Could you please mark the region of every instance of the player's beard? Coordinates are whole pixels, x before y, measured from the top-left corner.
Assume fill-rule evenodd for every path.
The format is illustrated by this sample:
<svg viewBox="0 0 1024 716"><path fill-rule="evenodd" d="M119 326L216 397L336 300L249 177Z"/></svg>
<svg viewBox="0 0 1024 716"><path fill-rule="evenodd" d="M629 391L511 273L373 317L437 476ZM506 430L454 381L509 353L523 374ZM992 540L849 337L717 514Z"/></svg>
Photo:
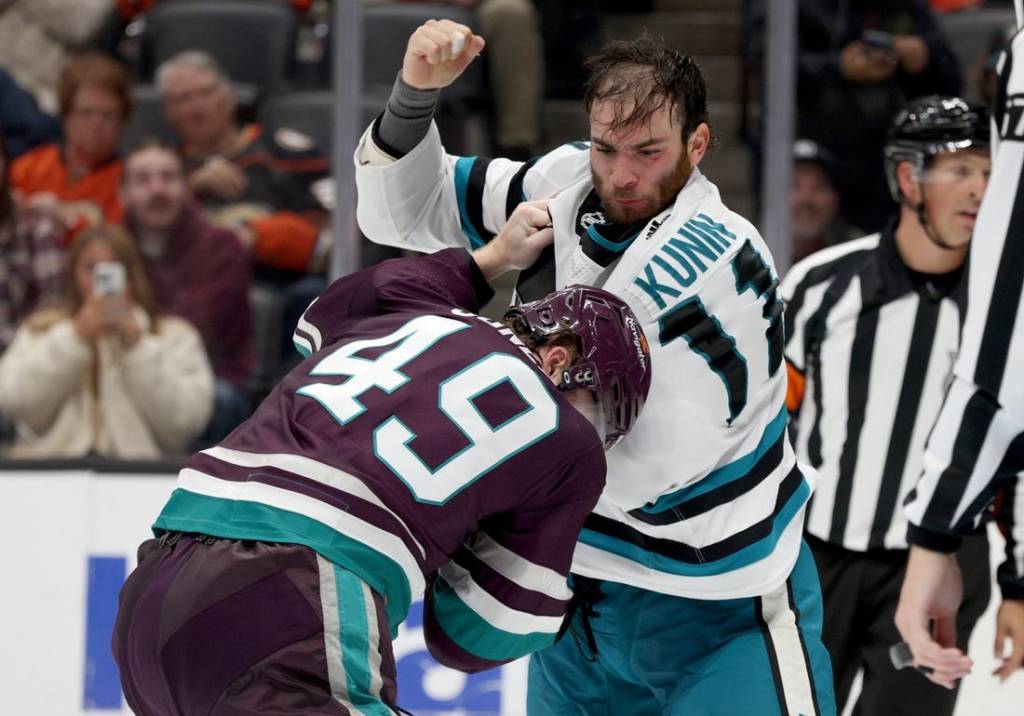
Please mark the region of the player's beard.
<svg viewBox="0 0 1024 716"><path fill-rule="evenodd" d="M678 194L686 183L693 168L684 151L674 167L661 176L655 183L653 195L639 196L630 191L615 190L604 183L591 167L592 179L595 189L602 202L604 216L619 225L626 225L650 219L674 203ZM620 205L615 199L647 199L643 204L633 207Z"/></svg>

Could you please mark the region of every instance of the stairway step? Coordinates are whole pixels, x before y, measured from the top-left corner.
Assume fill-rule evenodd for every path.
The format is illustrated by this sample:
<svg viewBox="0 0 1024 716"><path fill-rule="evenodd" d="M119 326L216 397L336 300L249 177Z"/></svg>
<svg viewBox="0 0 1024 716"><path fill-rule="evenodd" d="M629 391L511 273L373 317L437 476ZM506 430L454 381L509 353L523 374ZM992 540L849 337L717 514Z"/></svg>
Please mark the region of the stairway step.
<svg viewBox="0 0 1024 716"><path fill-rule="evenodd" d="M722 11L729 11L739 13L743 11L744 0L653 0L653 10L664 12Z"/></svg>
<svg viewBox="0 0 1024 716"><path fill-rule="evenodd" d="M641 14L606 15L603 29L605 40L636 38L645 33L662 38L670 46L690 55L738 55L741 47L741 36L742 14L734 12L653 12Z"/></svg>

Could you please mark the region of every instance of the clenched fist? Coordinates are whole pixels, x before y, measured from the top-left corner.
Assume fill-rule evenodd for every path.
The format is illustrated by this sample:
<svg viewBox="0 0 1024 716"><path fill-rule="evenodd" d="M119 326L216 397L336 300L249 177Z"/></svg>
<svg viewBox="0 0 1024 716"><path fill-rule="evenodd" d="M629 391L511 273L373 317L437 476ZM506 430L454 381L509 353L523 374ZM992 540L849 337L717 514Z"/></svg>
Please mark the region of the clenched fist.
<svg viewBox="0 0 1024 716"><path fill-rule="evenodd" d="M402 78L405 83L417 89L439 89L450 85L472 62L484 48L484 38L474 34L467 26L447 20L429 20L413 33L409 40L403 62Z"/></svg>

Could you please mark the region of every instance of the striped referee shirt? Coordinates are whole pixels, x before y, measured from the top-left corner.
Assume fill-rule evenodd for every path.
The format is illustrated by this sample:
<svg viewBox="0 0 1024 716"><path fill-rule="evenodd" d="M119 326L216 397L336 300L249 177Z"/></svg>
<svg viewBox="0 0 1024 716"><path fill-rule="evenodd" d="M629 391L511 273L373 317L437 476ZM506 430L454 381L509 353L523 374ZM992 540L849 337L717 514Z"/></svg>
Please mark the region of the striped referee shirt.
<svg viewBox="0 0 1024 716"><path fill-rule="evenodd" d="M927 445L921 478L904 507L911 524L908 541L933 550L952 551L973 527L986 506L1002 492L1000 515L1007 541L1007 559L997 574L1004 598L1024 599L1024 378L1019 374L1024 362L1024 184L1021 180L1024 163L1024 58L1024 33L1018 33L1000 58L993 122L993 168L977 221L969 259L969 306L963 327L962 346L955 365L952 384Z"/></svg>
<svg viewBox="0 0 1024 716"><path fill-rule="evenodd" d="M966 291L959 271L935 277L911 271L903 262L895 244L894 225L881 232L814 254L793 267L781 289L788 302L786 313L786 355L790 379L788 400L798 459L819 471L818 485L808 516L806 530L818 538L851 550L906 549L907 523L899 507L919 475L926 437L940 409L957 348Z"/></svg>

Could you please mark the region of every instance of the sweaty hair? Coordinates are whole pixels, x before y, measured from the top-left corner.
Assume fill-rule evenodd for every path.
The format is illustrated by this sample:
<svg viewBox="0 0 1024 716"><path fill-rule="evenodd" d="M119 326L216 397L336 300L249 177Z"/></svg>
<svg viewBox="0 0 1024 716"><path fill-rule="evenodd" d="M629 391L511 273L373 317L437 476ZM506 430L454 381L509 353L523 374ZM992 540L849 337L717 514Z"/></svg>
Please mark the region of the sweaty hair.
<svg viewBox="0 0 1024 716"><path fill-rule="evenodd" d="M133 102L131 84L127 69L116 61L100 53L88 53L77 58L66 67L60 79L58 90L58 97L61 118L67 117L73 109L76 96L79 90L86 87L102 90L116 97L121 106L121 118L125 118L130 114Z"/></svg>
<svg viewBox="0 0 1024 716"><path fill-rule="evenodd" d="M614 131L643 125L668 102L671 106L674 118L682 124L682 135L684 142L700 124L708 122L706 84L701 70L692 57L668 48L664 43L645 35L635 40L610 42L584 63L588 78L584 87L584 100L586 111L590 113L595 103L612 101L616 107L615 117L609 128Z"/></svg>
<svg viewBox="0 0 1024 716"><path fill-rule="evenodd" d="M572 330L566 329L557 331L539 340L535 339L532 335L529 327L522 318L512 318L506 317L501 321L529 348L535 352L541 347L550 346L558 346L566 348L570 353L571 358L569 365L573 366L582 359L582 349L579 338Z"/></svg>

